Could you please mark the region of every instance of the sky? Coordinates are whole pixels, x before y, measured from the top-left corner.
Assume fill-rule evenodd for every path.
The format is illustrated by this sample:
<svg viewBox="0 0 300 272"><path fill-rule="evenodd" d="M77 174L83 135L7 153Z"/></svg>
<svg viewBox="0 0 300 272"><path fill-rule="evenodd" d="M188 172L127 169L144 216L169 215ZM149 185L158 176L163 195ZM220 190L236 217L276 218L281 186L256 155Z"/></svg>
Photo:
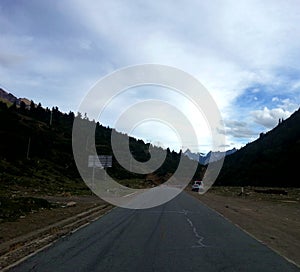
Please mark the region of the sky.
<svg viewBox="0 0 300 272"><path fill-rule="evenodd" d="M260 133L268 131L276 126L280 118L286 119L300 106L300 4L298 0L237 1L233 0L207 1L194 0L184 1L140 1L136 0L86 1L72 0L50 1L28 0L1 0L0 5L0 86L18 97L26 97L46 107L58 106L62 112L76 112L81 102L94 84L102 78L119 69L133 65L152 63L175 67L190 74L203 84L215 101L223 119L226 142L226 149L239 148L258 138ZM208 152L211 148L211 137L206 118L179 95L166 88L154 86L151 91L148 87L132 89L112 101L100 122L113 128L119 111L123 111L135 103L147 99L158 99L179 107L190 119L198 135L199 145L191 145L187 142L180 142L176 131L166 124L149 120L134 128L130 134L146 141L176 150L189 148L194 152Z"/></svg>

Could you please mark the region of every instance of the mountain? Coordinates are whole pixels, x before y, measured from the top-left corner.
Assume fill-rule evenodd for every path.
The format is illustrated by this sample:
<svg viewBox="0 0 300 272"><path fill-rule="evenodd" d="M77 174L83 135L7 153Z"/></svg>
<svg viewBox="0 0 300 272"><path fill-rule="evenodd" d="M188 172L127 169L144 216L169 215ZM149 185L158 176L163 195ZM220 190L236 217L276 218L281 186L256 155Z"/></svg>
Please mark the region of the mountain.
<svg viewBox="0 0 300 272"><path fill-rule="evenodd" d="M0 194L6 194L7 190L13 190L17 191L21 188L29 188L47 193L52 192L57 193L71 190L79 193L87 190L77 170L73 156L72 147L72 129L75 118L79 118L85 127L96 125L95 136L96 147L98 154L113 155L110 141L113 129L91 121L81 113L76 116L73 112L63 113L56 107L49 109L36 104L31 101L31 106L27 107L21 100L1 89L0 95ZM273 129L266 133L262 133L258 139L237 150L227 150L224 163L215 185L243 186L247 185L281 187L299 187L299 183L300 131L300 108L287 119L281 122ZM216 160L223 154L219 152L210 152L206 154L195 154L188 150L182 154L166 149L167 157L162 166L150 175L146 175L131 173L119 165L118 161L113 156L113 167L108 169L108 173L122 184L135 188L150 187L162 182L176 171L180 159L194 159L200 156L200 164L193 178L202 178L208 159ZM130 149L137 160L144 161L149 160L149 144L129 136ZM123 133L123 137L129 137ZM89 146L87 141L87 151Z"/></svg>
<svg viewBox="0 0 300 272"><path fill-rule="evenodd" d="M216 181L216 185L225 185L242 186L246 185L253 186L293 187L300 187L299 176L300 141L300 108L287 119L279 122L275 128L266 133L261 133L259 138L243 147L234 153L226 157L219 176Z"/></svg>
<svg viewBox="0 0 300 272"><path fill-rule="evenodd" d="M158 152L166 152L166 160L152 175L131 173L122 167L113 155L111 144L111 134L114 129L102 125L98 122L90 121L86 115L79 113L75 116L74 112L62 113L56 106L51 109L42 107L40 103L36 104L32 101L29 108L23 103L13 95L2 90L0 104L0 196L22 190L53 194L68 192L77 194L89 192L79 174L74 160L72 148L72 130L75 117L81 124L81 130L95 128L95 141L97 153L101 155L112 155L113 167L107 169L108 174L123 185L134 188L140 188L151 187L163 182L175 172L181 159L189 159L179 153L168 149L164 150L159 147L152 147ZM142 162L148 160L150 156L149 150L150 144L129 136L129 147L135 159ZM84 151L87 161L91 151L92 142L87 139ZM204 171L203 167L199 165L194 177L200 178ZM128 135L116 132L117 134L128 139ZM20 101L20 106L16 105Z"/></svg>
<svg viewBox="0 0 300 272"><path fill-rule="evenodd" d="M183 154L185 155L189 158L193 160L200 161L198 162L202 165L207 165L210 161L213 162L219 160L222 156L223 158L224 154L225 153L225 156L231 155L237 151L236 148L232 148L234 149L228 150L225 152L223 152L217 151L213 152L211 151L206 154L204 153L195 153L191 152L188 148Z"/></svg>
<svg viewBox="0 0 300 272"><path fill-rule="evenodd" d="M188 158L192 160L199 161L199 159L203 156L205 156L205 153L194 153L189 150L191 149L187 149L183 154L188 157Z"/></svg>
<svg viewBox="0 0 300 272"><path fill-rule="evenodd" d="M31 101L25 98L18 98L16 97L12 94L7 92L1 88L0 89L0 101L4 102L10 105L15 103L17 105L15 106L20 106L21 102L24 102L27 107L29 107L31 103Z"/></svg>

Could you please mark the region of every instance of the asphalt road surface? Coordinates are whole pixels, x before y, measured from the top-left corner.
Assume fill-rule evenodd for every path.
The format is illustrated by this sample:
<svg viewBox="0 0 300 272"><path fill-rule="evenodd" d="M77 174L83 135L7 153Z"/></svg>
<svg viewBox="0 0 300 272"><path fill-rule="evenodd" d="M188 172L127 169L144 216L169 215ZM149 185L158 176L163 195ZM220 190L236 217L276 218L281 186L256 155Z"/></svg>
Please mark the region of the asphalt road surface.
<svg viewBox="0 0 300 272"><path fill-rule="evenodd" d="M152 271L178 271L182 272L193 271L248 271L255 272L278 271L282 272L295 271L300 271L295 265L289 262L247 234L215 212L205 206L199 201L186 193L181 193L178 197L161 206L144 210L133 210L116 208L98 220L70 235L61 239L45 250L28 259L10 271L56 271L70 272L85 271L105 271L120 272L125 271L136 272L141 271L145 272Z"/></svg>

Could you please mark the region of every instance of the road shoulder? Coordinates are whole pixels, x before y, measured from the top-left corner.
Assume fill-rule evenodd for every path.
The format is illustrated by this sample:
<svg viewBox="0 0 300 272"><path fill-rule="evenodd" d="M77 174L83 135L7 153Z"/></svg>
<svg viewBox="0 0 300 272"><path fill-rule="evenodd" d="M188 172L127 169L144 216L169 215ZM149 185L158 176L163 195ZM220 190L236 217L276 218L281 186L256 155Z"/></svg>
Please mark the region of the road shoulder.
<svg viewBox="0 0 300 272"><path fill-rule="evenodd" d="M15 221L9 222L1 222L0 227L1 233L5 234L0 245L0 270L4 271L47 247L62 237L70 235L81 228L96 220L111 210L113 206L101 200L92 194L91 196L81 196L59 197L44 196L45 199L62 204L57 208L49 210L40 210L29 214Z"/></svg>
<svg viewBox="0 0 300 272"><path fill-rule="evenodd" d="M258 240L275 251L279 254L300 267L300 207L299 202L286 200L278 201L263 199L258 198L260 197L249 196L251 197L234 195L234 196L223 195L213 192L208 192L204 195L200 195L187 189L186 191L198 199L205 205L214 210Z"/></svg>

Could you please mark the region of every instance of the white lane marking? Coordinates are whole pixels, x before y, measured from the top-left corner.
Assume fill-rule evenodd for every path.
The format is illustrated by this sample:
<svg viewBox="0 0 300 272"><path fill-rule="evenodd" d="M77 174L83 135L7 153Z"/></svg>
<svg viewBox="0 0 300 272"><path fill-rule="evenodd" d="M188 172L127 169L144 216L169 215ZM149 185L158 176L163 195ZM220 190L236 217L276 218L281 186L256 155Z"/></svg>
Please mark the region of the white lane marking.
<svg viewBox="0 0 300 272"><path fill-rule="evenodd" d="M137 193L138 192L134 192L129 194L128 194L123 197L128 197Z"/></svg>

